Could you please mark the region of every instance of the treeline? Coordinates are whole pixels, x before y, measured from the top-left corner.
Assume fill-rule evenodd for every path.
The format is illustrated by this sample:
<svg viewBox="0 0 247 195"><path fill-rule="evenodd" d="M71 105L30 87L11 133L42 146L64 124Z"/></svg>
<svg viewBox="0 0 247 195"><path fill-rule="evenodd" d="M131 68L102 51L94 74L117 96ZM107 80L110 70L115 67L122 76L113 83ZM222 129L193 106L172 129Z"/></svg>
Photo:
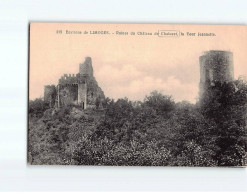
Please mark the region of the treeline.
<svg viewBox="0 0 247 195"><path fill-rule="evenodd" d="M143 102L134 102L130 101L126 98L115 101L108 98L104 101L104 110L93 109L84 111L77 107L71 106L62 108L50 109L45 106L44 102L40 99L30 102L29 107L29 142L28 146L29 162L32 164L61 164L84 165L110 165L141 166L242 166L246 164L246 138L247 84L240 79L230 83L217 83L213 86L209 86L206 95L195 105L185 101L177 103L171 97L155 91L146 97Z"/></svg>

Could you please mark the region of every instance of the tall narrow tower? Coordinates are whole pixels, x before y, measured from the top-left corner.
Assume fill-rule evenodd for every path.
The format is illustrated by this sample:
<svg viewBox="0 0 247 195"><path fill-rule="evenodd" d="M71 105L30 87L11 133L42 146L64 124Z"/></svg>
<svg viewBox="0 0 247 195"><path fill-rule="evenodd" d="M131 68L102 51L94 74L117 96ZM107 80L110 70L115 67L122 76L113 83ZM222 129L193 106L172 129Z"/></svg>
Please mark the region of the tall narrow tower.
<svg viewBox="0 0 247 195"><path fill-rule="evenodd" d="M91 77L93 76L93 72L92 61L91 57L86 57L85 60L85 62L81 64L80 65L79 69L79 73L84 76L88 76Z"/></svg>
<svg viewBox="0 0 247 195"><path fill-rule="evenodd" d="M211 50L210 51L203 52L205 53L199 58L200 64L200 78L199 95L200 99L202 97L205 91L208 86L212 86L217 82L221 82L221 83L233 81L234 79L234 74L233 57L233 53L229 51Z"/></svg>
<svg viewBox="0 0 247 195"><path fill-rule="evenodd" d="M55 85L45 85L44 90L44 102L48 103L50 108L51 108L55 105L56 93L56 89Z"/></svg>

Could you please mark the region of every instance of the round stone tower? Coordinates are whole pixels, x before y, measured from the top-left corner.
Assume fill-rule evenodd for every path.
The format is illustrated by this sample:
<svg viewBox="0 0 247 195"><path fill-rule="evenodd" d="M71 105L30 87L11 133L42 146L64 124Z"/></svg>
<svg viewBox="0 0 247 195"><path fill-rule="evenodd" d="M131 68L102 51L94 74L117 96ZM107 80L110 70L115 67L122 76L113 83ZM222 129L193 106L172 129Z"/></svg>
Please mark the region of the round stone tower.
<svg viewBox="0 0 247 195"><path fill-rule="evenodd" d="M229 51L214 50L210 50L210 51L203 52L205 53L199 58L200 64L200 89L199 96L201 97L205 91L207 87L207 86L214 85L215 82L222 82L220 83L232 81L234 80L234 74L233 57L233 53Z"/></svg>

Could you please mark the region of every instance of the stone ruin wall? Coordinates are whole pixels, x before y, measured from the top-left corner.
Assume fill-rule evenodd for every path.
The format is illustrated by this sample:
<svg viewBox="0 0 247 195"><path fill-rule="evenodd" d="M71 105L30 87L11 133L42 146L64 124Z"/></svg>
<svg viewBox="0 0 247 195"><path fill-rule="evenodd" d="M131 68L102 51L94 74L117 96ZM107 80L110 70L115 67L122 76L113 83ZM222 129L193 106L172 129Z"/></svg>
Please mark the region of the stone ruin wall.
<svg viewBox="0 0 247 195"><path fill-rule="evenodd" d="M50 107L54 107L55 103L56 95L56 89L55 85L46 85L44 88L44 102L48 104L49 104Z"/></svg>
<svg viewBox="0 0 247 195"><path fill-rule="evenodd" d="M66 84L64 85L59 85L59 98L58 98L60 102L59 103L60 106L77 105L78 103L78 85L76 84Z"/></svg>
<svg viewBox="0 0 247 195"><path fill-rule="evenodd" d="M96 101L98 101L102 102L105 98L104 92L102 90L98 85L98 84L94 77L92 77L87 80L87 103L88 107L95 107L96 103Z"/></svg>
<svg viewBox="0 0 247 195"><path fill-rule="evenodd" d="M90 57L86 57L84 63L80 64L79 69L79 73L75 75L76 74L64 74L59 80L57 87L56 88L54 84L52 87L45 87L44 100L52 102L49 107L58 107L70 105L79 105L85 109L90 107L93 108L96 106L97 102L101 102L105 99L104 93L100 87L99 87L97 82L94 76L93 77L93 72L92 61Z"/></svg>
<svg viewBox="0 0 247 195"><path fill-rule="evenodd" d="M79 83L78 86L78 105L79 105L84 109L88 108L87 107L88 102L87 101L87 84L85 83Z"/></svg>
<svg viewBox="0 0 247 195"><path fill-rule="evenodd" d="M85 75L91 77L93 77L93 70L92 61L91 57L86 57L85 60L85 62L80 64L79 67L79 74L81 75Z"/></svg>

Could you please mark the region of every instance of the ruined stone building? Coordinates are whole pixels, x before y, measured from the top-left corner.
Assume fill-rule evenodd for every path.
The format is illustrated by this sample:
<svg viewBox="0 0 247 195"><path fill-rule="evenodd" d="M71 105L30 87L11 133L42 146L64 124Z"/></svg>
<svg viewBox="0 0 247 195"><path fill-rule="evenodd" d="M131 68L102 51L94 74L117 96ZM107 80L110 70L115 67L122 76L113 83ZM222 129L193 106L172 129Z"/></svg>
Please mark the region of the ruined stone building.
<svg viewBox="0 0 247 195"><path fill-rule="evenodd" d="M88 107L94 107L99 105L105 99L104 93L99 86L93 74L92 58L86 56L85 62L79 65L79 73L75 75L68 74L64 74L59 80L57 86L53 85L46 85L44 91L44 101L48 103L50 107L60 107L68 105L78 105L85 109ZM211 50L206 52L199 58L200 66L200 74L199 95L200 99L202 97L208 86L213 86L215 82L225 82L234 81L233 53L229 51Z"/></svg>
<svg viewBox="0 0 247 195"><path fill-rule="evenodd" d="M204 54L199 58L200 66L200 76L199 93L199 97L201 98L206 90L208 86L212 86L217 82L221 82L221 83L225 82L229 82L234 80L234 74L233 57L233 53L229 51L211 50L209 51L204 52Z"/></svg>
<svg viewBox="0 0 247 195"><path fill-rule="evenodd" d="M64 74L59 80L57 86L53 85L46 85L44 89L44 101L48 103L50 107L60 107L68 105L76 105L80 106L84 109L91 107L95 107L100 106L105 97L103 92L99 86L93 74L92 58L86 56L85 62L79 65L79 73L75 75L68 74Z"/></svg>

